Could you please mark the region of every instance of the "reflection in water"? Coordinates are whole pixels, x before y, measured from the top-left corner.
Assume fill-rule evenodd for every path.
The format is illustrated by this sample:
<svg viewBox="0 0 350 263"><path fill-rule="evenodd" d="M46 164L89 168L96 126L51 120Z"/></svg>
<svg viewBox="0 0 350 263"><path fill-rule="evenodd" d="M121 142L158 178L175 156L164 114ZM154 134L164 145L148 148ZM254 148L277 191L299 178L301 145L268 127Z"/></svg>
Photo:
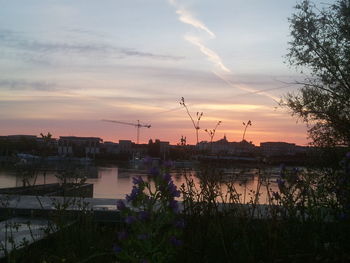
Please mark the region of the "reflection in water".
<svg viewBox="0 0 350 263"><path fill-rule="evenodd" d="M142 174L138 174L134 171L128 172L123 170L118 176L118 167L98 167L97 175L92 178L87 178L86 182L94 184L94 198L125 198L126 194L130 193L132 186L132 177L140 175L146 180L148 175ZM266 183L259 184L259 175L248 173L243 173L232 183L239 196L241 202L248 202L255 198L254 194L258 189L260 194L259 203L264 203L268 202L267 187ZM13 187L23 186L22 177L18 175L13 171L4 170L0 170L0 188ZM45 177L41 172L36 178L32 178L29 180L31 184L42 184L57 183L59 180L54 173L47 173ZM185 178L181 172L173 172L172 175L175 185L179 187L186 182ZM226 183L222 183L221 188L224 195L228 190ZM198 188L200 183L198 177L192 176L193 181ZM275 183L271 183L268 187L277 192L277 187ZM226 181L232 181L232 178ZM193 170L191 173L194 174Z"/></svg>

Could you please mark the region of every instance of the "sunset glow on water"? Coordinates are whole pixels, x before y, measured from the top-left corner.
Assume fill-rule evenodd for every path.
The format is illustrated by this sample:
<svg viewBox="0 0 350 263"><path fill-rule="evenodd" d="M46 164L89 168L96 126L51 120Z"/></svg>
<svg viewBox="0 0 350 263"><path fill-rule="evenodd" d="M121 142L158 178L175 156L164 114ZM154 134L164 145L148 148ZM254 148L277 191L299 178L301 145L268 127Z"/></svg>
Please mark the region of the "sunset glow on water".
<svg viewBox="0 0 350 263"><path fill-rule="evenodd" d="M95 178L88 178L86 182L94 185L93 198L101 198L124 199L126 194L130 194L133 185L132 180L133 177L141 176L144 180L148 180L147 176L142 170L142 173L124 171L119 172L117 167L110 168L98 167L98 176ZM241 202L249 202L254 196L251 191L256 191L258 186L258 176L245 175L243 174L239 179L234 181L235 188L240 196ZM0 188L13 187L18 187L22 185L21 177L15 174L15 172L3 170L0 173L0 177L1 183ZM36 179L35 185L56 183L61 181L53 174L47 174L45 178L40 174ZM182 184L186 184L186 180L181 171L176 172L172 172L172 178L176 186L180 188ZM261 195L259 201L261 203L267 203L267 189L265 184L260 189ZM199 185L200 183L199 179L195 176L190 177L193 180L197 188L200 189ZM227 192L227 187L226 183L222 183L221 186L222 193L225 195ZM271 183L269 188L277 192L277 187L276 183ZM191 171L186 173L189 175L195 175L195 171ZM34 177L30 182L34 184ZM228 180L225 182L229 182L232 180ZM219 197L218 201L222 201Z"/></svg>

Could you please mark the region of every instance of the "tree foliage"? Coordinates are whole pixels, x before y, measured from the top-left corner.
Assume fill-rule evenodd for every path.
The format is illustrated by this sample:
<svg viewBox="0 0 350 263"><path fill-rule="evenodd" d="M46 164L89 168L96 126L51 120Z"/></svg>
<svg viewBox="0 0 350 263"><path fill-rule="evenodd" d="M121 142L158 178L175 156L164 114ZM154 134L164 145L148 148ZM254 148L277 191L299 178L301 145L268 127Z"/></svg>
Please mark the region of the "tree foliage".
<svg viewBox="0 0 350 263"><path fill-rule="evenodd" d="M309 135L315 145L321 146L338 145L350 145L350 0L339 0L330 5L326 5L321 9L317 8L313 3L308 0L304 0L295 7L296 11L289 20L291 31L291 40L289 43L289 51L287 58L290 65L295 66L306 76L303 82L296 82L303 86L295 93L290 93L286 95L285 100L286 105L290 108L293 114L303 119L309 126Z"/></svg>

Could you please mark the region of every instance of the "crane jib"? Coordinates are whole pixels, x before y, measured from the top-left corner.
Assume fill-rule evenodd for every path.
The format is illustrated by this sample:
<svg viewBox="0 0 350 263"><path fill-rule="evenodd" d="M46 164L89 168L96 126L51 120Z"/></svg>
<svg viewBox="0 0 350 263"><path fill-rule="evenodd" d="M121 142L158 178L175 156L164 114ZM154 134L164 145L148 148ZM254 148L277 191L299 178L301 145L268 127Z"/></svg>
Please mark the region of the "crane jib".
<svg viewBox="0 0 350 263"><path fill-rule="evenodd" d="M137 123L133 123L120 121L112 120L103 119L102 121L115 123L120 124L128 125L133 126L137 128L137 144L139 144L139 133L140 133L139 129L143 127L147 128L151 128L151 125L149 124L140 124L140 122L141 121L137 120Z"/></svg>

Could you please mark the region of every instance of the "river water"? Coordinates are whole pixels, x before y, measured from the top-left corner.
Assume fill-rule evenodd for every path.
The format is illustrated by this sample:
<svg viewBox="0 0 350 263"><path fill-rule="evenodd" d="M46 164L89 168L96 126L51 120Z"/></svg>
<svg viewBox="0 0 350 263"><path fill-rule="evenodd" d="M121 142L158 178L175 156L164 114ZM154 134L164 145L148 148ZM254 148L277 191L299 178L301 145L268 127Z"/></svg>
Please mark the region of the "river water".
<svg viewBox="0 0 350 263"><path fill-rule="evenodd" d="M132 186L132 178L135 176L140 176L147 181L147 176L145 172L129 169L124 169L116 167L96 167L92 175L88 176L86 182L94 184L93 198L125 198L126 194L130 193ZM240 196L240 202L245 203L250 201L253 196L253 191L256 191L259 185L259 177L256 169L234 170L227 170L225 172L225 182L232 182L236 191ZM23 177L14 170L6 169L0 169L0 188L23 186ZM275 175L271 170L267 172L271 175L270 185L267 186L263 183L260 188L259 192L260 194L259 203L263 204L268 202L267 188L277 192L277 186L275 182ZM44 184L61 182L54 173L47 173L44 177L43 173L38 173L38 175L30 179L30 184ZM186 180L184 174L184 170L175 170L171 172L172 178L176 186L179 187L183 184L186 184ZM195 170L187 170L186 174L191 176L197 188L199 189L200 180L195 176ZM223 195L227 193L227 183L221 183L220 185ZM237 179L238 172L240 174Z"/></svg>

